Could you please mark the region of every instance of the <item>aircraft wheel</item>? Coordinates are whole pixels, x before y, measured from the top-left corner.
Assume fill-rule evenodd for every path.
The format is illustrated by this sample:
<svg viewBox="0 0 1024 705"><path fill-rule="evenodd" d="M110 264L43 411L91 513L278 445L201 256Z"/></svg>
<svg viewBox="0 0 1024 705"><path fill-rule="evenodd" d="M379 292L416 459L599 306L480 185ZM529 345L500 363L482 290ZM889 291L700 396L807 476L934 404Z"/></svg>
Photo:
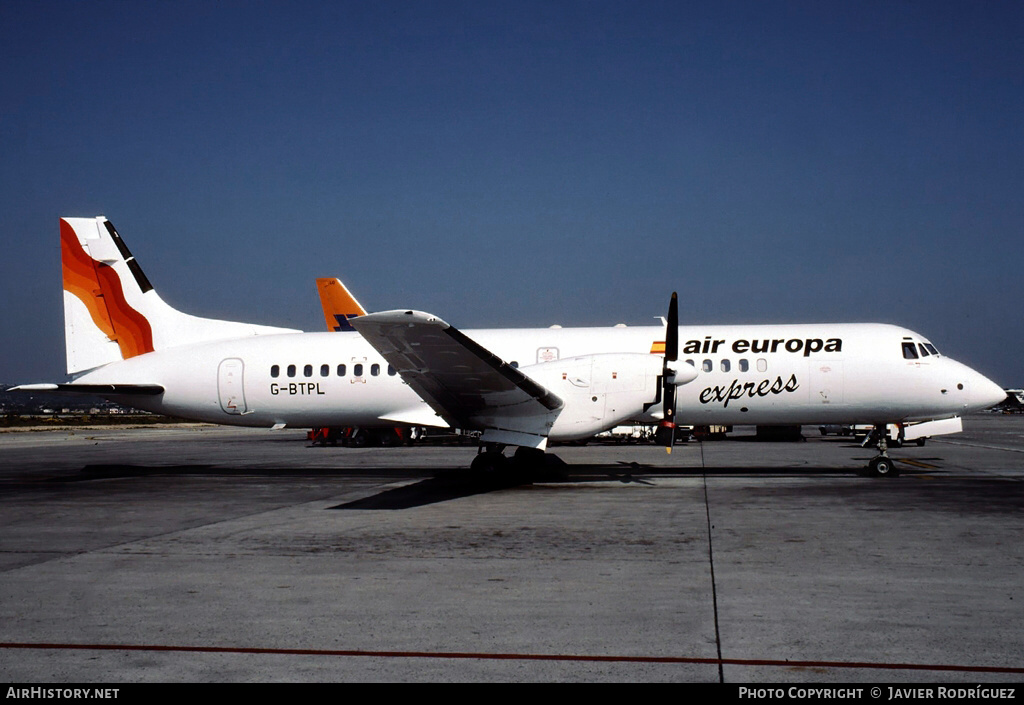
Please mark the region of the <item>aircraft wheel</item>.
<svg viewBox="0 0 1024 705"><path fill-rule="evenodd" d="M471 468L474 472L493 473L501 472L507 466L508 460L503 454L499 452L492 451L478 454L471 463Z"/></svg>
<svg viewBox="0 0 1024 705"><path fill-rule="evenodd" d="M386 429L379 432L379 441L381 446L386 447L394 447L400 444L401 440L397 433L394 429Z"/></svg>
<svg viewBox="0 0 1024 705"><path fill-rule="evenodd" d="M899 471L892 460L885 456L880 456L873 459L869 462L869 467L871 474L877 477L895 477L899 476Z"/></svg>
<svg viewBox="0 0 1024 705"><path fill-rule="evenodd" d="M518 447L513 455L511 462L514 469L518 472L528 472L540 470L544 468L546 463L546 454L543 450L525 447Z"/></svg>

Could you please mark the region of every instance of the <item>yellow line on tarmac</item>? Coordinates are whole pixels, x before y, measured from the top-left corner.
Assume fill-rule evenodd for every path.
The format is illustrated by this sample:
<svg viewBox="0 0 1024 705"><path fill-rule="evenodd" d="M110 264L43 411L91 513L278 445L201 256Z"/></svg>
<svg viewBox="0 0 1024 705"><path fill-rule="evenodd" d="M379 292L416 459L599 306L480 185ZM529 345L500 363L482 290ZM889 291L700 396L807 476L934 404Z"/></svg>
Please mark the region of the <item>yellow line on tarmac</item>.
<svg viewBox="0 0 1024 705"><path fill-rule="evenodd" d="M939 466L934 465L920 461L909 459L905 459L901 458L899 459L895 459L902 463L921 468L930 469L938 469Z"/></svg>

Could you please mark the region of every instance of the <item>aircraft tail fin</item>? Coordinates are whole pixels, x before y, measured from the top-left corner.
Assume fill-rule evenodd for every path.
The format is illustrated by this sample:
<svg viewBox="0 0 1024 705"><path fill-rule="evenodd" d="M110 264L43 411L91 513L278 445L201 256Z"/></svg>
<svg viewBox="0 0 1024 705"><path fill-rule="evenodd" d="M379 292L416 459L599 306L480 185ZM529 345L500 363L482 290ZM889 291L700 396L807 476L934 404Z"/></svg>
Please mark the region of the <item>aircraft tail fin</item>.
<svg viewBox="0 0 1024 705"><path fill-rule="evenodd" d="M291 329L279 328L195 317L176 310L161 299L114 227L104 216L93 218L61 218L60 226L67 366L68 374L75 374L106 364L157 350L185 344L271 333L297 332Z"/></svg>
<svg viewBox="0 0 1024 705"><path fill-rule="evenodd" d="M366 315L366 311L359 303L340 280L336 278L318 278L316 281L328 331L355 331L350 322L351 318Z"/></svg>

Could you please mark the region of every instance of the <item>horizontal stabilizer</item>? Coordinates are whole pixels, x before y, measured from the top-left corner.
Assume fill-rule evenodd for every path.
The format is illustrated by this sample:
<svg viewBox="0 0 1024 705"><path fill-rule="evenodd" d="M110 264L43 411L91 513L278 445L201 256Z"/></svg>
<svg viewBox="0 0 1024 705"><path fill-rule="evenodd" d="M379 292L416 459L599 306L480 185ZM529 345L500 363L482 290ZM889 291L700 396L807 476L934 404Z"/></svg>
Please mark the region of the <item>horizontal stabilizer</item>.
<svg viewBox="0 0 1024 705"><path fill-rule="evenodd" d="M54 384L32 384L13 387L6 391L37 392L79 394L84 394L104 396L113 395L140 396L154 396L164 393L165 389L162 385L128 384Z"/></svg>

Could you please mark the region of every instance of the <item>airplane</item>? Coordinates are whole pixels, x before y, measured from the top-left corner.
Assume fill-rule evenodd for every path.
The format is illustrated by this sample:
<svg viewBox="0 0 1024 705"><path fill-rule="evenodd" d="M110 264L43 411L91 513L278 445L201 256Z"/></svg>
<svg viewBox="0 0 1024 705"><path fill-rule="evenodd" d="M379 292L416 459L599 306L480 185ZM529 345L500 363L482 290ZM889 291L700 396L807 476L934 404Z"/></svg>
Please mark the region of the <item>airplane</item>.
<svg viewBox="0 0 1024 705"><path fill-rule="evenodd" d="M659 423L657 439L671 453L677 418L694 425L782 425L844 423L887 425L949 420L993 405L1007 397L1003 389L976 371L939 353L932 343L913 331L889 324L678 325L678 297L673 293L664 326L458 330L433 314L412 310L384 311L345 319L359 333L313 332L193 317L164 304L108 218L100 216L60 220L68 382L24 385L14 389L96 394L150 412L204 422L265 428L400 425L445 427L479 435L480 445L472 469L495 471L542 457L550 442L582 440L626 422L644 419ZM887 452L886 433L878 433L878 452L867 466L875 477L899 474ZM505 447L516 447L513 458L503 456Z"/></svg>
<svg viewBox="0 0 1024 705"><path fill-rule="evenodd" d="M340 332L345 331L355 331L349 321L355 317L367 315L367 311L354 297L340 279L334 278L317 278L316 282L328 331Z"/></svg>

